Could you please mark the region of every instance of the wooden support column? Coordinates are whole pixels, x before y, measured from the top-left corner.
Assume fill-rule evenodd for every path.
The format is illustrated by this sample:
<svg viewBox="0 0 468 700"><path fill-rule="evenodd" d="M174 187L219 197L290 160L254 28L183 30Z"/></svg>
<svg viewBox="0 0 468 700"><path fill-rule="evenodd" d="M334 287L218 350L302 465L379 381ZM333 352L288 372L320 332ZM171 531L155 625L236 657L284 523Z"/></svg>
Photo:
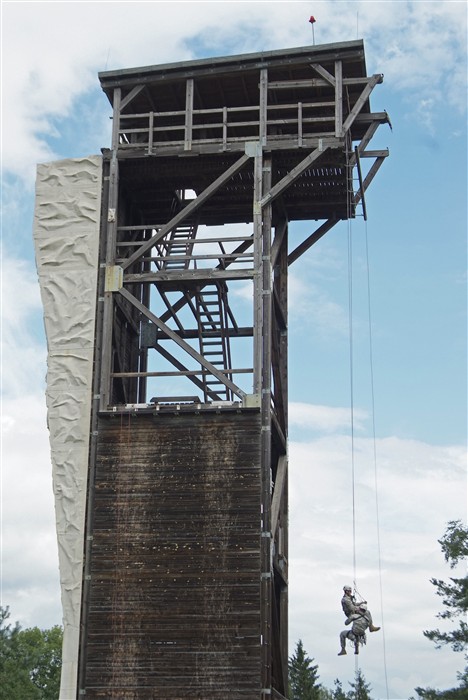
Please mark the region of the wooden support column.
<svg viewBox="0 0 468 700"><path fill-rule="evenodd" d="M259 89L260 93L259 112L259 140L262 147L265 147L267 143L267 125L268 119L267 112L268 90L268 73L267 69L262 69L260 72L260 78Z"/></svg>
<svg viewBox="0 0 468 700"><path fill-rule="evenodd" d="M148 155L152 155L153 153L154 130L154 113L152 110L149 114L149 120L148 147Z"/></svg>
<svg viewBox="0 0 468 700"><path fill-rule="evenodd" d="M274 283L284 325L277 329L278 336L278 373L280 377L281 403L282 415L278 417L286 439L288 435L288 333L287 329L288 313L288 223L286 217L282 225L285 230L281 240L274 270ZM288 573L288 455L286 454L279 459L275 492L278 486L278 504L275 509L275 518L282 528L282 575L286 583L281 589L279 601L280 639L280 647L283 671L283 678L288 679ZM275 523L272 521L272 536L275 537Z"/></svg>
<svg viewBox="0 0 468 700"><path fill-rule="evenodd" d="M109 192L107 220L105 264L107 269L115 265L117 234L117 220L119 175L118 156L120 121L121 97L121 87L114 88L113 107L112 152L109 175ZM113 292L105 286L103 300L103 321L100 393L100 407L103 411L111 402L111 383L110 378L112 358L113 312Z"/></svg>
<svg viewBox="0 0 468 700"><path fill-rule="evenodd" d="M193 114L194 83L193 77L186 80L186 100L185 123L185 135L184 150L188 151L192 149Z"/></svg>
<svg viewBox="0 0 468 700"><path fill-rule="evenodd" d="M262 252L262 209L261 205L262 189L262 169L263 159L261 145L256 143L257 151L254 161L254 192L253 213L254 235L254 324L253 369L254 367L253 390L255 394L260 395L261 391L262 367L262 338L263 318L261 266Z"/></svg>
<svg viewBox="0 0 468 700"><path fill-rule="evenodd" d="M288 335L287 329L288 311L288 223L286 219L283 224L285 231L281 241L277 261L275 268L275 278L274 283L281 310L282 318L285 326L278 330L279 336L278 344L279 348L278 369L281 385L281 402L283 415L280 419L281 425L287 439L288 413Z"/></svg>
<svg viewBox="0 0 468 700"><path fill-rule="evenodd" d="M343 94L342 71L342 62L338 60L335 63L335 135L337 138L341 138L343 134Z"/></svg>
<svg viewBox="0 0 468 700"><path fill-rule="evenodd" d="M261 610L262 658L263 679L262 686L265 698L271 698L272 670L271 665L273 656L272 649L272 602L274 595L274 587L272 553L271 510L271 363L272 303L271 233L272 205L267 203L262 212L262 258L261 262L262 278L261 290L262 300L262 372L261 407L262 426L261 441L262 467L262 505L263 503L261 554L262 565L261 570L262 606ZM270 190L272 178L271 156L263 158L263 195Z"/></svg>

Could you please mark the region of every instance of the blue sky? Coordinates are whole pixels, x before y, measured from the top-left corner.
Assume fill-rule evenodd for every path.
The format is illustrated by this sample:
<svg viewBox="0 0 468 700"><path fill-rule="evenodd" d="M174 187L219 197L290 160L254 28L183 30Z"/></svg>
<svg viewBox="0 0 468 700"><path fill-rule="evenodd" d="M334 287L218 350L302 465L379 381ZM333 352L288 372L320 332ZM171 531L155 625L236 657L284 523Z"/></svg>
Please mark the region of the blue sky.
<svg viewBox="0 0 468 700"><path fill-rule="evenodd" d="M311 44L310 13L316 17L315 43L352 40L365 39L368 73L385 73L371 97L373 111L388 110L394 130L381 126L371 147L389 147L390 155L367 192L368 222L340 223L291 267L289 293L291 541L290 628L291 649L299 637L319 667L320 680L329 688L338 677L346 687L354 675L354 660L336 658L342 619L339 608L340 588L352 579L349 334L348 232L353 242L353 330L358 583L378 619L384 616L384 636L373 635L360 662L375 698L387 696L383 667L388 673L390 698L407 699L418 685L453 686L464 659L447 650L435 650L421 631L436 626L440 603L428 578L450 576L437 543L449 519L466 518L466 262L467 232L466 2L375 1L343 2L2 2L2 367L3 603L24 626L50 626L61 621L44 388L46 351L32 241L35 163L96 153L110 144L110 108L97 80L97 71L220 55ZM376 439L374 444L369 352L368 271L370 279ZM301 238L316 227L302 222L297 233ZM379 563L377 524L381 547ZM366 237L370 264L367 271Z"/></svg>

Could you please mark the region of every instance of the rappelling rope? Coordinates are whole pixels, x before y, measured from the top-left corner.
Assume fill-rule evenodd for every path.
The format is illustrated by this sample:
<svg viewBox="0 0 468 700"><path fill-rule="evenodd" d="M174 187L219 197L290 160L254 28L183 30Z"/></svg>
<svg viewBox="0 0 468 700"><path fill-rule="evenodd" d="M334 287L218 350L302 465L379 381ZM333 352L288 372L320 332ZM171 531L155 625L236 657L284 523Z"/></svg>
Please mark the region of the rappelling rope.
<svg viewBox="0 0 468 700"><path fill-rule="evenodd" d="M353 251L352 242L352 232L351 219L348 217L348 295L349 353L350 391L350 422L351 444L352 497L352 529L353 551L353 595L359 597L362 602L363 599L357 588L357 559L356 536L356 524L355 463L354 418L354 365L353 322L353 272L352 255ZM359 656L355 655L355 677L356 679L359 668Z"/></svg>
<svg viewBox="0 0 468 700"><path fill-rule="evenodd" d="M354 433L354 373L353 366L354 362L353 351L353 285L352 262L352 234L351 220L348 218L348 313L349 335L349 361L350 383L350 430L351 444L352 510L352 528L353 550L353 576L354 586L356 589L357 567L356 544L356 509L355 486L355 456Z"/></svg>
<svg viewBox="0 0 468 700"><path fill-rule="evenodd" d="M375 415L375 401L374 380L373 357L372 320L371 286L370 279L369 247L368 242L368 230L367 221L365 221L365 240L367 283L368 311L369 363L370 371L372 422L373 446L374 481L376 520L379 579L380 605L381 624L383 653L384 672L387 700L389 696L386 655L385 623L384 619L383 596L381 551L380 530L379 494L378 479L378 467L376 438Z"/></svg>
<svg viewBox="0 0 468 700"><path fill-rule="evenodd" d="M351 186L348 190L348 308L349 342L350 390L350 421L351 443L352 491L353 582L353 594L361 600L364 600L357 587L356 518L355 469L354 413L354 355L353 332L353 258L352 235L352 203L353 191L352 178L350 177ZM373 438L373 455L377 538L380 602L381 626L383 645L383 656L384 674L387 700L389 695L387 668L383 600L382 571L380 533L380 518L379 509L377 455L375 417L375 399L373 357L372 326L370 270L367 221L365 221L365 242L367 281L368 313L369 358L371 393L372 432ZM356 677L359 669L358 655L355 656L355 671ZM349 147L346 151L347 165L349 168Z"/></svg>
<svg viewBox="0 0 468 700"><path fill-rule="evenodd" d="M348 138L346 153L346 166L348 174L347 182L351 184L347 188L347 241L348 263L348 316L349 350L350 402L350 423L352 482L352 529L353 551L353 577L354 585L356 588L357 568L356 543L356 510L355 487L355 460L354 437L354 366L353 347L353 269L352 258L353 258L352 235L353 196L352 167L349 163L349 156L352 145Z"/></svg>

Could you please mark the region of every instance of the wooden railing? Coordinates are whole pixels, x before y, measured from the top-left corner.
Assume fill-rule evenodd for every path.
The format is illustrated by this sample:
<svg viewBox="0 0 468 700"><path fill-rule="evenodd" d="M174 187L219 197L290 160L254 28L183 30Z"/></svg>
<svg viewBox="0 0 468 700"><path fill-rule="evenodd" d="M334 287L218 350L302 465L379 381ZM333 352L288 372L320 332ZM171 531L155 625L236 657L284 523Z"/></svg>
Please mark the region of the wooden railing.
<svg viewBox="0 0 468 700"><path fill-rule="evenodd" d="M225 151L248 141L258 141L260 127L259 106L223 107L210 109L195 109L188 112L184 110L163 112L152 111L143 113L121 114L119 134L120 149L147 149L148 153L156 152L160 148L174 147L189 151L195 146L213 144ZM267 141L292 140L299 148L307 138L333 136L335 127L335 101L323 101L321 102L300 102L288 104L269 105L267 109Z"/></svg>

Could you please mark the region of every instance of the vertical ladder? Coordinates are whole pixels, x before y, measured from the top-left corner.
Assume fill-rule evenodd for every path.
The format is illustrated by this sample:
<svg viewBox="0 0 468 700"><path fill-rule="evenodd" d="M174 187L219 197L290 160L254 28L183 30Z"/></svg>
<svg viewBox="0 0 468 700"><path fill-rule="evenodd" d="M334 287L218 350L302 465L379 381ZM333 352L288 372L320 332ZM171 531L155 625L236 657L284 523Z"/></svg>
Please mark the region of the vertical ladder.
<svg viewBox="0 0 468 700"><path fill-rule="evenodd" d="M231 366L231 359L228 329L228 319L227 286L225 282L219 282L196 289L195 302L198 326L200 354L219 370L228 370ZM212 400L218 400L233 401L233 392L218 379L212 375L204 374L204 394L205 402ZM226 373L227 378L232 379L232 374Z"/></svg>

